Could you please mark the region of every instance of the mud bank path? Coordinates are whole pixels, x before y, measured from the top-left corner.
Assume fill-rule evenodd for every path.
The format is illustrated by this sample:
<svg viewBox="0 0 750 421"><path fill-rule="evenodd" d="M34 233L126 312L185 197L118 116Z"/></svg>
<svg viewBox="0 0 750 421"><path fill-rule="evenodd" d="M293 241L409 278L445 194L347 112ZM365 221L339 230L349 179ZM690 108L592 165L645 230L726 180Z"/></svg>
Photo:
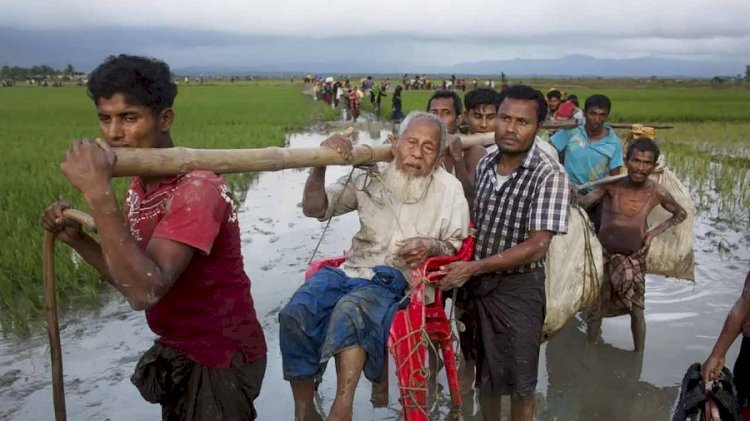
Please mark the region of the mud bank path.
<svg viewBox="0 0 750 421"><path fill-rule="evenodd" d="M721 328L726 313L738 295L750 260L750 237L745 231L711 223L700 214L696 220L696 284L649 275L646 296L647 338L646 351L641 357L629 351L632 347L628 317L604 320L604 344L586 346L583 328L575 318L542 348L538 388L539 418L543 420L596 420L668 419L677 394L677 387L688 364L705 360ZM252 295L269 344L268 365L262 391L256 403L260 420L291 420L293 416L292 396L288 385L282 378L278 339L277 313L302 281L306 266L325 224L303 216L300 205L307 169L258 174L251 184L239 215L246 270L252 279ZM135 313L117 294L106 294L101 310L67 315L61 331L68 410L70 420L140 420L160 418L159 408L144 401L128 380L140 355L154 340L141 313ZM0 339L0 419L53 420L48 344L43 334L22 341ZM356 396L354 420L399 419L400 411L394 375L390 375L390 408L372 409L369 382L361 380ZM341 254L359 226L355 215L351 214L333 220L316 257ZM335 371L332 362L321 385L318 403L325 415L334 399ZM287 136L290 148L316 146L327 136L312 132ZM360 133L360 143L380 143L387 132ZM327 182L348 174L349 168L332 166L327 173ZM477 419L477 408L469 396L463 412L467 419ZM726 360L731 365L738 350L735 344ZM438 419L448 411L444 405L438 409Z"/></svg>

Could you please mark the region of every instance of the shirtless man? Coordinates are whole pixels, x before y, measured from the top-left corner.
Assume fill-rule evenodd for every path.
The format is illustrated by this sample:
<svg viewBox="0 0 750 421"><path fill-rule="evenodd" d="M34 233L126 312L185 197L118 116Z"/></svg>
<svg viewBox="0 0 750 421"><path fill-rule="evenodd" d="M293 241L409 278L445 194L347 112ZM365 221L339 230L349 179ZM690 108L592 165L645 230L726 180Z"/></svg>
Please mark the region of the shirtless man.
<svg viewBox="0 0 750 421"><path fill-rule="evenodd" d="M647 138L640 138L633 141L627 151L625 164L629 175L623 180L596 188L580 200L581 207L588 208L601 201L603 206L602 221L598 236L604 251L606 282L602 285L601 307L591 312L588 324L588 338L590 342L597 340L601 333L602 316L631 315L631 327L636 353L644 350L646 328L644 314L644 305L646 258L653 238L685 220L687 213L664 187L647 178L653 171L660 152L655 142ZM673 216L652 229L648 229L647 217L651 210L659 204Z"/></svg>

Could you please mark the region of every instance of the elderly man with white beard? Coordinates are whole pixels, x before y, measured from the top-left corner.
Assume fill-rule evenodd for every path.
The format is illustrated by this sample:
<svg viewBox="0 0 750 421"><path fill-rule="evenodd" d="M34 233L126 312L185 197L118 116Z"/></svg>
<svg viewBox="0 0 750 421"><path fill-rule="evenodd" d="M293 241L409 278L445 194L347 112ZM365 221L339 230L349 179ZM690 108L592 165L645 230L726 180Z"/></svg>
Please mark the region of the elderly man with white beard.
<svg viewBox="0 0 750 421"><path fill-rule="evenodd" d="M468 234L469 210L460 182L440 167L438 159L447 139L446 128L438 117L424 112L413 112L402 122L397 141L392 143L393 161L370 171L355 169L352 173L325 189L325 167L313 168L305 185L303 208L305 215L323 220L357 210L361 226L340 269L324 268L315 273L295 294L280 313L280 341L285 379L289 381L294 395L296 420L311 420L316 418L313 402L315 380L320 378L330 357L334 357L337 371L337 393L328 420L351 420L354 393L362 371L374 383L380 383L386 356L386 341L388 330L399 301L403 297L412 269L429 257L454 255ZM351 156L352 144L348 137L335 135L323 141L322 146L337 150L344 157Z"/></svg>

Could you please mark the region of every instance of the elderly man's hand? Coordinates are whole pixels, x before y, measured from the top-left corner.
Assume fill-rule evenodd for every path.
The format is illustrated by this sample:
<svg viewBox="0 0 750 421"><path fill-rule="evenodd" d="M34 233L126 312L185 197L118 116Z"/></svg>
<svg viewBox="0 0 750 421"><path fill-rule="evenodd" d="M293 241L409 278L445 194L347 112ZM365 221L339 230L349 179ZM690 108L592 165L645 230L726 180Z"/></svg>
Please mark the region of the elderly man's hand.
<svg viewBox="0 0 750 421"><path fill-rule="evenodd" d="M445 290L463 286L477 271L476 262L474 261L468 262L461 261L457 262L454 262L441 267L441 271L447 272L445 276L437 282L439 288Z"/></svg>
<svg viewBox="0 0 750 421"><path fill-rule="evenodd" d="M321 147L326 147L334 150L338 152L343 158L347 160L351 159L352 155L353 145L350 136L345 135L341 134L335 134L330 137L321 143Z"/></svg>
<svg viewBox="0 0 750 421"><path fill-rule="evenodd" d="M398 249L397 253L399 257L409 264L412 268L418 266L429 257L435 254L435 249L437 245L437 239L420 237L416 237L397 242Z"/></svg>

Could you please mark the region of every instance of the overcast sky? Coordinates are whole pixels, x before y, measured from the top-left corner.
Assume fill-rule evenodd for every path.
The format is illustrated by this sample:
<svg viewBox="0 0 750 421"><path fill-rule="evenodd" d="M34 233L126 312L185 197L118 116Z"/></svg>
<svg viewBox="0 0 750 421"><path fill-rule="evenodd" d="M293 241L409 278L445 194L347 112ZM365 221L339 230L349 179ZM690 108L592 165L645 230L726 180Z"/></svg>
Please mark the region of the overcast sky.
<svg viewBox="0 0 750 421"><path fill-rule="evenodd" d="M430 66L489 60L556 58L572 54L583 54L603 58L630 58L652 56L665 58L712 61L750 62L750 0L605 0L591 1L529 0L514 2L505 1L383 0L372 1L228 0L197 1L185 0L64 0L0 0L0 64L31 65L47 57L53 65L68 61L86 68L102 59L102 55L125 51L162 57L176 67L203 65L237 66L309 62L313 60L359 60L368 58L411 66Z"/></svg>

